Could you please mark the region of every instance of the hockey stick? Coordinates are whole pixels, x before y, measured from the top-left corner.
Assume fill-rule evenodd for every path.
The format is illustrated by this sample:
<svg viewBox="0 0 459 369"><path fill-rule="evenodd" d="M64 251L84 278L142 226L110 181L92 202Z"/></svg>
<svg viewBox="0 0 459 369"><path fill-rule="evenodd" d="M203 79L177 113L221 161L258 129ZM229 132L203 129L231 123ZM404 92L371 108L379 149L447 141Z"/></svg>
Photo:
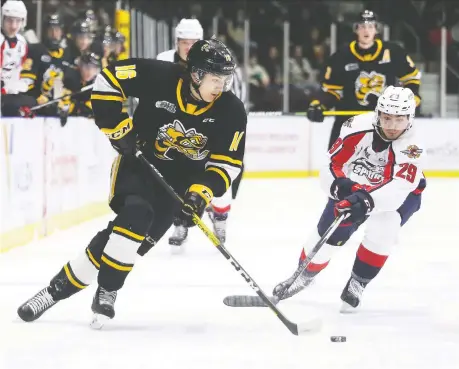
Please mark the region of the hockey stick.
<svg viewBox="0 0 459 369"><path fill-rule="evenodd" d="M304 261L300 264L291 278L293 280L288 284L286 285L278 295L271 298L271 303L276 304L280 301L291 286L293 286L299 277L308 266L313 258L334 232L340 225L343 220L348 217L348 213L343 213L338 217L337 217L325 232L309 254L306 257ZM256 296L238 295L234 295L230 296L227 296L223 301L225 305L233 307L264 307L266 306L265 302Z"/></svg>
<svg viewBox="0 0 459 369"><path fill-rule="evenodd" d="M328 111L323 111L323 115L326 116L351 116L363 114L367 113L372 112L371 110L365 111L344 111L330 110ZM305 112L297 112L299 113L294 113L294 115L299 116L305 116L308 114Z"/></svg>
<svg viewBox="0 0 459 369"><path fill-rule="evenodd" d="M325 116L350 116L363 114L368 113L373 111L336 111L330 110L332 111L324 111L323 114Z"/></svg>
<svg viewBox="0 0 459 369"><path fill-rule="evenodd" d="M316 329L317 323L313 321L310 322L297 324L290 321L270 300L257 284L234 258L214 234L205 224L198 215L193 214L193 221L213 244L218 250L231 264L239 273L251 288L256 292L259 297L276 315L282 322L295 336ZM183 203L183 200L167 182L159 171L149 161L140 150L137 150L135 155L149 170L154 178L159 182L172 198L179 203Z"/></svg>
<svg viewBox="0 0 459 369"><path fill-rule="evenodd" d="M72 97L80 94L89 90L93 88L94 85L92 84L84 87L79 91L64 95L60 97L49 101L43 104L35 106L31 108L30 107L30 111L34 111L53 104L58 102L63 99L68 97Z"/></svg>

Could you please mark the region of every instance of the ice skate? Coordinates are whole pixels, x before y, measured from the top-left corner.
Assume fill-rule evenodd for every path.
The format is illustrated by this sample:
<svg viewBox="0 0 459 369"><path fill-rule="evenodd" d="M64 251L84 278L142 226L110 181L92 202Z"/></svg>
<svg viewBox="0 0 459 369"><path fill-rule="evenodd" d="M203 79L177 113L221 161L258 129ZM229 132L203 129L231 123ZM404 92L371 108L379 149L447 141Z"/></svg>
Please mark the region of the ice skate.
<svg viewBox="0 0 459 369"><path fill-rule="evenodd" d="M183 246L187 239L188 233L188 228L180 224L176 225L174 225L174 231L172 235L169 239L169 244L172 246L171 251L174 254L178 254L182 252L183 252Z"/></svg>
<svg viewBox="0 0 459 369"><path fill-rule="evenodd" d="M362 282L353 277L351 277L348 281L341 295L341 299L343 302L340 312L345 313L350 313L357 312L361 302L361 298L364 290L367 284L366 282Z"/></svg>
<svg viewBox="0 0 459 369"><path fill-rule="evenodd" d="M291 277L283 282L279 283L273 290L273 295L279 300L283 300L291 297L295 295L307 287L313 282L315 274L312 274L305 269L299 276L293 284L284 292L286 286L291 284L295 277L296 273Z"/></svg>
<svg viewBox="0 0 459 369"><path fill-rule="evenodd" d="M108 291L103 288L99 286L94 296L91 308L94 314L91 324L92 329L101 329L107 321L114 318L115 314L114 306L116 299L117 295L117 291Z"/></svg>
<svg viewBox="0 0 459 369"><path fill-rule="evenodd" d="M31 322L37 319L44 313L58 302L59 300L55 299L55 291L50 285L40 291L27 301L18 308L17 312L19 316L22 320L27 322Z"/></svg>
<svg viewBox="0 0 459 369"><path fill-rule="evenodd" d="M218 213L214 211L209 214L213 224L214 232L216 236L223 245L226 241L226 229L228 214L228 212L222 213Z"/></svg>

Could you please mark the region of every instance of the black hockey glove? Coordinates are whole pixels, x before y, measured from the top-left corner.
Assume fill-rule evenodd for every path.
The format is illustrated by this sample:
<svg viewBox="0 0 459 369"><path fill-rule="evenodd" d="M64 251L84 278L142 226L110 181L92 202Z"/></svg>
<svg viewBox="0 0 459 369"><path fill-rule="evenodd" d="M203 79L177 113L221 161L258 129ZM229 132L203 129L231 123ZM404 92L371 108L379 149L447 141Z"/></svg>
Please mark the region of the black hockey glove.
<svg viewBox="0 0 459 369"><path fill-rule="evenodd" d="M376 108L378 99L379 99L379 95L373 92L369 92L366 97L366 101L368 102L368 109L369 107L372 111L373 110Z"/></svg>
<svg viewBox="0 0 459 369"><path fill-rule="evenodd" d="M360 224L364 222L369 214L374 208L374 202L370 194L363 190L358 190L349 196L335 204L335 209L338 214L344 213L348 213L350 215L347 219L348 222L353 223Z"/></svg>
<svg viewBox="0 0 459 369"><path fill-rule="evenodd" d="M309 106L307 113L307 117L310 121L315 122L322 122L324 121L324 117L323 112L325 110L325 106L321 104L319 100L313 100Z"/></svg>
<svg viewBox="0 0 459 369"><path fill-rule="evenodd" d="M123 155L135 155L136 150L137 134L131 131L126 134L126 135L119 139L114 139L110 138L110 141L112 145L115 149L119 153Z"/></svg>
<svg viewBox="0 0 459 369"><path fill-rule="evenodd" d="M342 200L351 195L352 193L362 189L362 187L359 183L355 182L348 178L339 177L334 180L330 188L330 192L332 197L336 200Z"/></svg>
<svg viewBox="0 0 459 369"><path fill-rule="evenodd" d="M178 217L181 221L183 226L188 227L192 227L196 224L193 221L193 214L196 214L200 219L203 214L205 209L212 199L213 196L209 189L204 186L200 185L192 185L186 193L184 197L184 201L182 205L180 213Z"/></svg>

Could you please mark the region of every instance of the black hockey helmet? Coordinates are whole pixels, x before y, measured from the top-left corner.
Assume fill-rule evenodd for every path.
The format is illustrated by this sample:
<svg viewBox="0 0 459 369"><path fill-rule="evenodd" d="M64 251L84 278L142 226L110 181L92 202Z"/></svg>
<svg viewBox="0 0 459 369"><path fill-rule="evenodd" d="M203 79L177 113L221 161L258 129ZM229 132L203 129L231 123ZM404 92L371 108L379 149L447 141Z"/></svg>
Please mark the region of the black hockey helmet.
<svg viewBox="0 0 459 369"><path fill-rule="evenodd" d="M84 19L80 19L80 20L75 21L73 25L72 24L71 33L73 37L74 37L78 35L85 35L92 36L92 34L89 23L85 20Z"/></svg>
<svg viewBox="0 0 459 369"><path fill-rule="evenodd" d="M57 27L61 29L62 29L62 35L60 39L52 39L48 37L47 36L43 44L51 50L57 50L60 46L61 41L64 36L63 32L64 30L64 23L62 19L58 13L52 13L47 16L45 20L45 28L48 29L52 27Z"/></svg>
<svg viewBox="0 0 459 369"><path fill-rule="evenodd" d="M356 30L359 24L374 24L378 30L378 20L376 15L373 11L366 9L360 13L357 20L354 24L354 30Z"/></svg>
<svg viewBox="0 0 459 369"><path fill-rule="evenodd" d="M82 55L79 59L78 65L80 66L84 64L89 65L93 65L97 67L97 68L101 68L102 66L101 57L97 54L93 52L89 52L91 53L86 53Z"/></svg>
<svg viewBox="0 0 459 369"><path fill-rule="evenodd" d="M117 42L123 44L124 44L124 43L126 39L125 37L121 32L117 31L116 31L114 35L115 42Z"/></svg>
<svg viewBox="0 0 459 369"><path fill-rule="evenodd" d="M52 13L47 16L45 22L46 27L59 27L63 28L64 27L64 23L62 20L62 19L58 13Z"/></svg>
<svg viewBox="0 0 459 369"><path fill-rule="evenodd" d="M236 67L235 59L228 47L222 42L214 38L207 40L200 40L194 43L187 56L187 69L190 73L194 73L197 78L195 82L192 78L193 87L197 89L200 86L203 76L208 73L220 76L227 76L229 77L225 83L224 91L230 90L232 82L232 77Z"/></svg>
<svg viewBox="0 0 459 369"><path fill-rule="evenodd" d="M114 41L114 34L111 32L105 32L102 37L102 44L105 45L109 45L113 43Z"/></svg>

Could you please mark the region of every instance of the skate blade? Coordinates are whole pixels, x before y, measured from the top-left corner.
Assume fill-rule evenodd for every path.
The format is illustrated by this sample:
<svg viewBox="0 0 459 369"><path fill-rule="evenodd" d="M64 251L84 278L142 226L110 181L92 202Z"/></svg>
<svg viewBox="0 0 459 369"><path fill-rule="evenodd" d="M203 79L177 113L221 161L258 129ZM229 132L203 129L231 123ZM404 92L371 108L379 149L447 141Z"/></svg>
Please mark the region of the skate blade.
<svg viewBox="0 0 459 369"><path fill-rule="evenodd" d="M171 249L171 254L174 255L178 255L184 253L184 247L182 243L182 245L170 243Z"/></svg>
<svg viewBox="0 0 459 369"><path fill-rule="evenodd" d="M263 300L258 296L236 295L231 296L224 297L223 303L228 306L233 307L267 307ZM279 301L278 298L273 296L269 298L272 303L276 305Z"/></svg>
<svg viewBox="0 0 459 369"><path fill-rule="evenodd" d="M105 325L105 323L111 319L107 316L102 314L97 314L96 312L93 316L92 320L90 325L92 329L99 330Z"/></svg>
<svg viewBox="0 0 459 369"><path fill-rule="evenodd" d="M345 314L354 314L358 312L359 310L359 306L355 307L352 306L346 302L343 301L342 305L340 309L340 313Z"/></svg>

